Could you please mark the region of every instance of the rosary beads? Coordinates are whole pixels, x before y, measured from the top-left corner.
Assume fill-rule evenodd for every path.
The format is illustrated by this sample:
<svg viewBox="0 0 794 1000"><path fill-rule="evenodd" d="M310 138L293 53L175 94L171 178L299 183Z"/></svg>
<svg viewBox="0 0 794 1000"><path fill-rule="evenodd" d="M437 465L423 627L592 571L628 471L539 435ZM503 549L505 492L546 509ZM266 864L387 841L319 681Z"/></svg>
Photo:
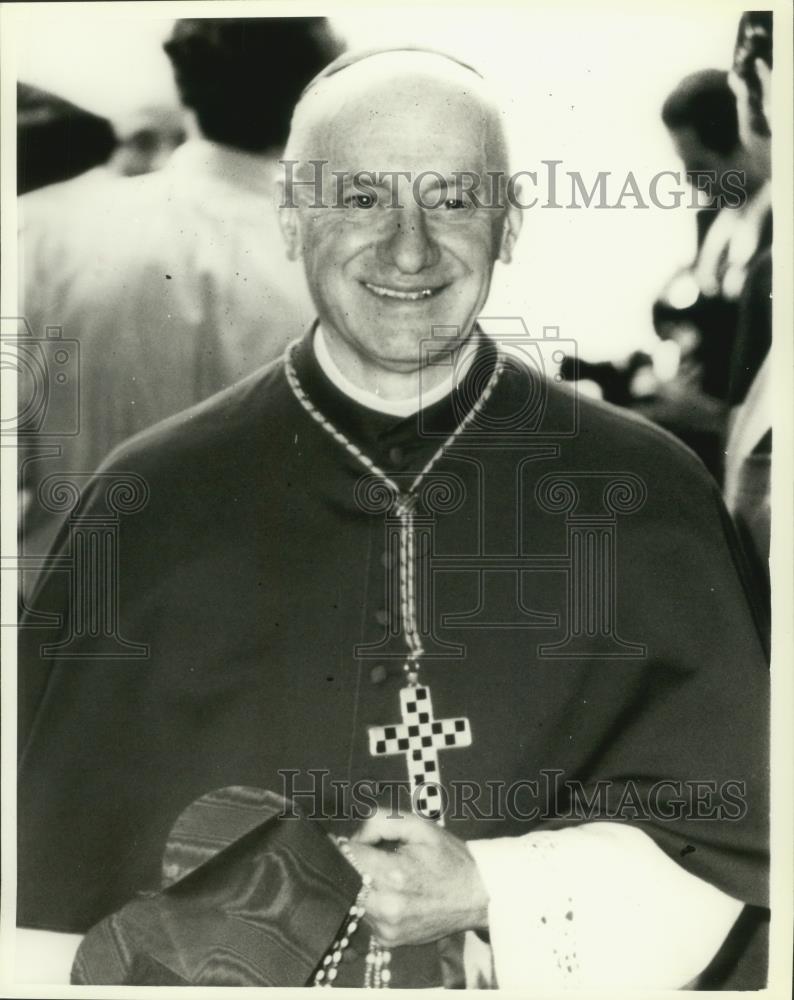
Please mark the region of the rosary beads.
<svg viewBox="0 0 794 1000"><path fill-rule="evenodd" d="M332 987L343 955L366 912L364 905L372 884L372 879L370 875L361 871L350 848L347 838L339 837L335 842L348 861L361 876L362 884L355 902L349 909L347 921L340 935L331 945L314 977L313 987ZM388 967L391 960L390 951L383 948L375 938L371 936L365 964L364 988L388 988L391 978L391 971Z"/></svg>
<svg viewBox="0 0 794 1000"><path fill-rule="evenodd" d="M389 967L391 959L391 954L389 950L383 948L375 938L371 936L369 950L366 958L364 982L363 987L377 989L390 987L391 971Z"/></svg>
<svg viewBox="0 0 794 1000"><path fill-rule="evenodd" d="M362 904L369 886L365 885L360 890L355 903L350 908L347 922L339 938L334 941L330 949L324 957L321 967L315 973L313 985L317 987L331 987L338 974L338 967L342 959L343 952L347 949L350 937L355 933L359 922L366 912Z"/></svg>

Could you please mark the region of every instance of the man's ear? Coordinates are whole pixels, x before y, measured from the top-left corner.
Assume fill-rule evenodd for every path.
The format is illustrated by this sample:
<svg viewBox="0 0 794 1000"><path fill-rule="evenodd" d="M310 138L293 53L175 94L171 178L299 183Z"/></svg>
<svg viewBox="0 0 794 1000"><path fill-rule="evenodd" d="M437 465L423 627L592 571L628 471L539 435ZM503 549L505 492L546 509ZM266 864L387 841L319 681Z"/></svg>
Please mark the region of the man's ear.
<svg viewBox="0 0 794 1000"><path fill-rule="evenodd" d="M520 232L523 220L522 211L517 205L508 204L503 221L498 254L498 258L502 263L509 264L512 259L514 248Z"/></svg>
<svg viewBox="0 0 794 1000"><path fill-rule="evenodd" d="M276 193L279 224L285 244L288 260L295 261L301 258L301 243L299 219L297 206L294 202L290 204L286 200L285 186L283 181L276 181Z"/></svg>

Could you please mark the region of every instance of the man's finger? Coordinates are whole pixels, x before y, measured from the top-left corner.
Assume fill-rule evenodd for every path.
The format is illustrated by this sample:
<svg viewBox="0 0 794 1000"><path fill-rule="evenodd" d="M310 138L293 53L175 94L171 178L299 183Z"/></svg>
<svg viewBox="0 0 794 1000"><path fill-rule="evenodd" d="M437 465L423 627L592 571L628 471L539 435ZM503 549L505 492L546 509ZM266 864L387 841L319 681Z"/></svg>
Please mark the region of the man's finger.
<svg viewBox="0 0 794 1000"><path fill-rule="evenodd" d="M399 890L405 885L406 878L397 855L359 842L351 842L349 846L349 852L359 872L371 876L373 889L386 886Z"/></svg>
<svg viewBox="0 0 794 1000"><path fill-rule="evenodd" d="M410 813L397 813L392 810L381 809L365 822L353 837L351 842L374 845L384 841L408 843L422 843L430 841L437 837L437 830L431 821L422 819Z"/></svg>
<svg viewBox="0 0 794 1000"><path fill-rule="evenodd" d="M403 832L406 825L406 821L410 814L398 813L393 810L378 809L371 817L364 822L351 839L351 843L357 843L373 845L385 841L401 841L405 838Z"/></svg>

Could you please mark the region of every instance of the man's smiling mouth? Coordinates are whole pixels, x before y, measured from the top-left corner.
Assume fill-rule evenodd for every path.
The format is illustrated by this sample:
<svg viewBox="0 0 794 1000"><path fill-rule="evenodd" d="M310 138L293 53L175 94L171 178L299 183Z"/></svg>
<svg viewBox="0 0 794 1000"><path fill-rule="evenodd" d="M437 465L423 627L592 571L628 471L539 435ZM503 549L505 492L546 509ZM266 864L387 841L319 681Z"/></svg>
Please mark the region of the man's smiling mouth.
<svg viewBox="0 0 794 1000"><path fill-rule="evenodd" d="M448 286L444 285L436 287L428 287L409 290L403 290L375 284L364 281L362 284L372 293L378 297L410 302L423 300L431 298L443 291Z"/></svg>

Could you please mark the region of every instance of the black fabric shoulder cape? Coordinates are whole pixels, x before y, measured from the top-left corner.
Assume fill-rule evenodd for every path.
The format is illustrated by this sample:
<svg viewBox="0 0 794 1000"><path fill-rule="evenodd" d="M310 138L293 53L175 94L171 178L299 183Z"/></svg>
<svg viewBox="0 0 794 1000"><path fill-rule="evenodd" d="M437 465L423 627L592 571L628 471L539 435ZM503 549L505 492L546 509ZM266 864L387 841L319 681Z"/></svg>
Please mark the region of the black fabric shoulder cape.
<svg viewBox="0 0 794 1000"><path fill-rule="evenodd" d="M403 756L371 757L367 727L398 722L405 646L395 622L394 532L363 467L298 404L280 361L208 401L151 429L118 448L89 485L55 549L66 560L45 576L20 635L19 922L24 926L81 932L156 880L170 825L190 802L214 788L248 784L288 796L313 794L340 828L352 825L350 808L339 809L331 784L406 780ZM696 458L667 434L610 406L575 398L527 366L509 360L482 412L434 466L417 503L433 534L423 564L433 582L422 680L431 687L435 717L468 716L473 745L439 753L445 789L473 782L484 791L478 810L447 816L447 829L463 838L505 836L582 821L575 790L607 795L594 819L636 823L680 865L762 912L767 896L768 672L732 529L715 486ZM396 420L349 403L322 374L306 338L295 351L295 371L311 403L402 485L409 482L477 398L495 369L495 349L486 341L461 388L417 417ZM98 638L77 622L84 610L68 567L76 562L74 521L108 514L108 484L127 475L145 484L149 499L139 512L115 515L119 572L105 592L118 592L118 635L146 649L143 658L97 658ZM489 808L494 783L537 782L537 802L519 797L511 815ZM438 973L403 948L392 985L432 985ZM597 599L585 605L563 563L576 557L602 577ZM741 940L718 959L713 976L734 985ZM48 611L61 617L59 626L34 627Z"/></svg>

